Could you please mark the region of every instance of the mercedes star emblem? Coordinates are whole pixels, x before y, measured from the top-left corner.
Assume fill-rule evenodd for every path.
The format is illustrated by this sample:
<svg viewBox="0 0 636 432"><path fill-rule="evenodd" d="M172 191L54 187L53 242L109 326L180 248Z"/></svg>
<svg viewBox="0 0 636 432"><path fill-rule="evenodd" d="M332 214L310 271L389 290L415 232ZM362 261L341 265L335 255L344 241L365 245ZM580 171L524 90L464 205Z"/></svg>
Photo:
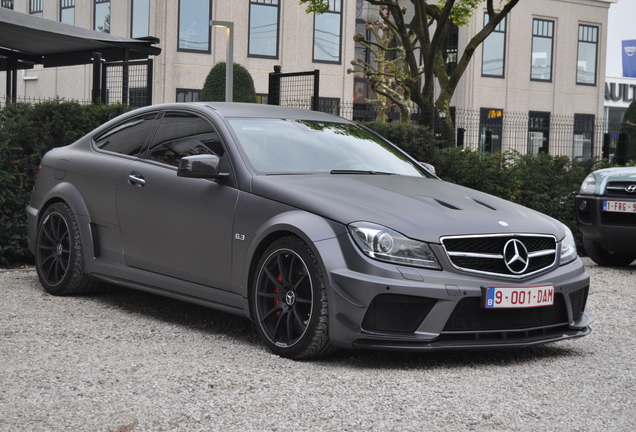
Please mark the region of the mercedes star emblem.
<svg viewBox="0 0 636 432"><path fill-rule="evenodd" d="M505 265L512 274L521 274L525 272L529 265L529 254L524 244L519 239L512 239L507 242L504 247L503 252Z"/></svg>

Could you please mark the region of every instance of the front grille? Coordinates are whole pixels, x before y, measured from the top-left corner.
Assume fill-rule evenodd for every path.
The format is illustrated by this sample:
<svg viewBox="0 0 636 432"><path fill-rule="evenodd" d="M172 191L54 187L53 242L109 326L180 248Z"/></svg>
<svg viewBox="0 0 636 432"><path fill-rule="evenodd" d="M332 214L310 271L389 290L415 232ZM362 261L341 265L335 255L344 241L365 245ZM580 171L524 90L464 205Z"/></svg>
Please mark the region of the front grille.
<svg viewBox="0 0 636 432"><path fill-rule="evenodd" d="M411 333L415 332L424 319L432 309L437 300L428 298L402 295L382 294L375 297L371 303L367 311L362 324L362 328L369 331L379 331L390 332Z"/></svg>
<svg viewBox="0 0 636 432"><path fill-rule="evenodd" d="M449 332L465 333L480 332L523 331L531 329L537 329L569 324L567 309L563 295L556 292L553 305L540 307L511 309L486 309L481 306L482 299L478 297L463 298L457 305L446 323L442 333Z"/></svg>
<svg viewBox="0 0 636 432"><path fill-rule="evenodd" d="M627 197L631 198L636 199L636 192L627 192L626 188L633 185L636 186L636 182L632 181L633 182L609 182L606 187L605 194L606 196L619 197Z"/></svg>
<svg viewBox="0 0 636 432"><path fill-rule="evenodd" d="M482 236L450 237L441 238L442 244L452 265L458 269L466 271L519 278L528 276L550 268L556 263L557 253L557 246L556 239L552 236L530 235L486 235ZM520 251L521 260L515 260L513 252L506 255L505 250L508 244L511 250L515 250L513 243L516 243L516 250ZM528 265L523 265L527 259Z"/></svg>

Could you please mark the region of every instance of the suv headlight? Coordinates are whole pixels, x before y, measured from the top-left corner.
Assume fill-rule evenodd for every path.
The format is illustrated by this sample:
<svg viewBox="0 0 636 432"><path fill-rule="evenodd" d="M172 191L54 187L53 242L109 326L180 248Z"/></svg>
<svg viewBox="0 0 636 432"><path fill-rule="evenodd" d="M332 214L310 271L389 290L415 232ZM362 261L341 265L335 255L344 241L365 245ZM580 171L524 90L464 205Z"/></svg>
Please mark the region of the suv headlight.
<svg viewBox="0 0 636 432"><path fill-rule="evenodd" d="M408 238L397 232L383 226L366 222L357 222L349 225L348 227L354 241L364 254L374 259L382 261L424 268L435 269L441 269L430 247L427 243L422 242Z"/></svg>
<svg viewBox="0 0 636 432"><path fill-rule="evenodd" d="M573 235L571 231L568 227L564 225L565 232L565 236L561 242L560 265L566 264L576 259L578 255L575 240Z"/></svg>
<svg viewBox="0 0 636 432"><path fill-rule="evenodd" d="M594 174L592 173L587 176L584 180L581 186L580 191L581 194L594 194L596 191L596 178Z"/></svg>

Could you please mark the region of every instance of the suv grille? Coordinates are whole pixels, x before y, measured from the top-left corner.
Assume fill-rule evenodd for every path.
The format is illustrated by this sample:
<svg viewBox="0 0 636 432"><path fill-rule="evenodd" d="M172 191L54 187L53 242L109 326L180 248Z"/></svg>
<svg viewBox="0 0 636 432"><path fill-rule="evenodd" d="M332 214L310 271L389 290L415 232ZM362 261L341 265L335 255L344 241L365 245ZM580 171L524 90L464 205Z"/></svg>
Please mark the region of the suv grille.
<svg viewBox="0 0 636 432"><path fill-rule="evenodd" d="M557 255L557 243L555 237L551 236L531 235L486 235L482 236L450 237L442 237L441 242L452 265L459 270L485 274L516 278L526 277L550 268L556 263Z"/></svg>
<svg viewBox="0 0 636 432"><path fill-rule="evenodd" d="M606 187L605 192L605 196L626 197L636 199L636 192L629 192L625 189L631 186L636 186L636 181L630 182L609 182Z"/></svg>

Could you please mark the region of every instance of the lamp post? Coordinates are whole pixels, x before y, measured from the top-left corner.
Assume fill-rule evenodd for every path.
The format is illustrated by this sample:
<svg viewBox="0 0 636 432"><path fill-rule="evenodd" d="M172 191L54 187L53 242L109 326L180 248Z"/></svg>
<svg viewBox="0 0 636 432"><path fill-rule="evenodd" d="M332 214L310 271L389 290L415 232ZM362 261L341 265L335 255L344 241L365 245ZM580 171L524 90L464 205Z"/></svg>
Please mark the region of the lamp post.
<svg viewBox="0 0 636 432"><path fill-rule="evenodd" d="M372 23L377 22L380 18L380 6L372 4L366 1L362 4L361 18L367 23Z"/></svg>
<svg viewBox="0 0 636 432"><path fill-rule="evenodd" d="M234 23L225 21L212 21L212 27L222 27L226 28L226 36L227 40L226 53L226 77L225 100L227 102L233 102L233 27Z"/></svg>

